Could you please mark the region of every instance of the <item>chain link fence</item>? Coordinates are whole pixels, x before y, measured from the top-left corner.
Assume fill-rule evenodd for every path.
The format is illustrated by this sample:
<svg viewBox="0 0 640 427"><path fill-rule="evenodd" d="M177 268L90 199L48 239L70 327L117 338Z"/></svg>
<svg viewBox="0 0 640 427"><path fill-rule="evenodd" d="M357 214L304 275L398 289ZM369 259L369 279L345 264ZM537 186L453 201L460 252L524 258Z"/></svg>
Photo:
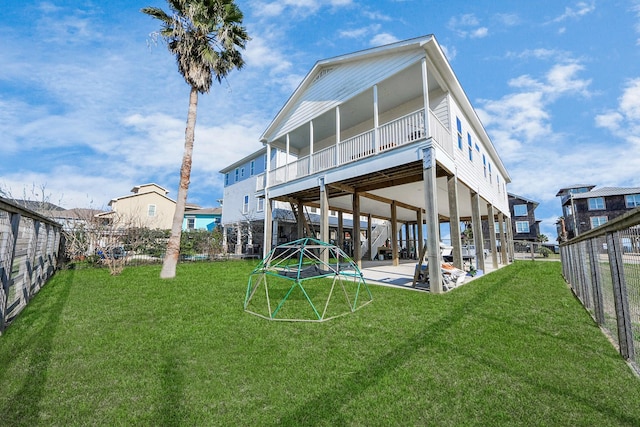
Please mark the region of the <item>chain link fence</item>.
<svg viewBox="0 0 640 427"><path fill-rule="evenodd" d="M579 236L565 243L560 246L563 274L575 294L596 321L610 337L617 347L622 357L629 362L636 372L640 374L635 350L640 344L640 207L601 226Z"/></svg>
<svg viewBox="0 0 640 427"><path fill-rule="evenodd" d="M32 211L23 208L6 199L0 198L0 284L0 334L6 327L26 306L31 299L54 273L57 268L62 226Z"/></svg>

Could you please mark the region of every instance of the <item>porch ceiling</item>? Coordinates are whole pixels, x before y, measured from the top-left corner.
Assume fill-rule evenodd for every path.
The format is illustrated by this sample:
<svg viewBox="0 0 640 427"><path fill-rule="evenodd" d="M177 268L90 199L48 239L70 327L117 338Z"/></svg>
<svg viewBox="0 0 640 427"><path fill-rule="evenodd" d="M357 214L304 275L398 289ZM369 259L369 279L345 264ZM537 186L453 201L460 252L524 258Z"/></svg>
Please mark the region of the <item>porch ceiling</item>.
<svg viewBox="0 0 640 427"><path fill-rule="evenodd" d="M422 161L417 161L401 166L372 172L345 180L328 184L329 202L330 209L352 213L353 209L352 204L352 195L355 191L360 194L360 211L363 216L370 214L374 217L385 219L391 219L391 202L396 201L398 222L415 222L417 218L417 210L425 207ZM447 222L450 216L448 198L447 175L445 170L437 166L437 182L438 214L441 222ZM285 198L278 199L285 201L302 201L305 205L319 207L319 188L317 187L290 194ZM471 216L470 190L465 185L458 183L458 203L461 220L468 220ZM481 203L481 215L487 215L486 203Z"/></svg>

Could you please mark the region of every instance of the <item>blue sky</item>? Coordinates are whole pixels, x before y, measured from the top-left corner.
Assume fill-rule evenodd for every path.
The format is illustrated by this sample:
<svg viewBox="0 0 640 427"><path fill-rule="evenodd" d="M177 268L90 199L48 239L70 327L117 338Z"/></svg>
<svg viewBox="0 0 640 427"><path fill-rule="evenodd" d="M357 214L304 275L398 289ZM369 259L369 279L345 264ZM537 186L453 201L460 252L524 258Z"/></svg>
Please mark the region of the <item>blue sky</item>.
<svg viewBox="0 0 640 427"><path fill-rule="evenodd" d="M329 0L236 1L245 16L244 23L252 39L244 54L247 66L200 98L189 201L208 207L217 206L224 180L217 171L261 147L258 138L316 60L432 33L443 47L460 82L482 120L513 180L507 191L541 202L536 214L542 221L542 232L555 239L555 221L562 211L555 195L559 188L577 183L601 186L640 186L640 0L539 1ZM18 198L44 192L52 202L68 207L105 208L111 198L128 194L132 186L152 182L164 186L175 199L184 138L189 91L165 45L153 45L149 34L158 29L158 23L138 11L144 6L168 7L161 0L61 1L9 0L3 3L0 35L0 188Z"/></svg>

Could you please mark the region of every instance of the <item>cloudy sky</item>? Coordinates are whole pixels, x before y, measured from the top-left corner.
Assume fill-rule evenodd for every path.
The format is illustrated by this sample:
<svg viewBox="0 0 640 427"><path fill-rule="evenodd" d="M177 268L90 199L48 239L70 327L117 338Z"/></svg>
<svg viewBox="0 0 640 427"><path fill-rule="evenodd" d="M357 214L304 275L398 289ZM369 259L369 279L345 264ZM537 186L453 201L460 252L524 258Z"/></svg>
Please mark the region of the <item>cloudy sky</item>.
<svg viewBox="0 0 640 427"><path fill-rule="evenodd" d="M554 196L561 187L579 183L601 186L640 186L640 0L537 1L335 0L238 0L251 41L244 54L247 66L200 98L189 202L214 207L223 193L220 169L261 148L258 138L316 60L433 33L445 50L455 72L488 131L513 179L507 191L541 202L536 216L543 221L541 230L553 240L561 203ZM0 189L16 197L45 197L61 206L105 208L111 198L128 194L134 185L154 182L168 189L170 197L176 197L189 91L165 45L152 43L150 34L159 28L158 23L138 10L146 6L168 7L162 0L6 0L0 22Z"/></svg>

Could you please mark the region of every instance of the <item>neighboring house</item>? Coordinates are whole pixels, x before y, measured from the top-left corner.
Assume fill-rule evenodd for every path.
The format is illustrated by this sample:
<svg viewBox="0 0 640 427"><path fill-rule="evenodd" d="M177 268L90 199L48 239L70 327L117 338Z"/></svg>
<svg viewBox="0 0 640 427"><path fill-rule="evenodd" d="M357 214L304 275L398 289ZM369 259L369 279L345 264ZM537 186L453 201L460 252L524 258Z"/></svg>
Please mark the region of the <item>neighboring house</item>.
<svg viewBox="0 0 640 427"><path fill-rule="evenodd" d="M118 228L137 227L144 227L154 229L170 229L172 225L173 214L175 210L176 202L167 196L168 190L154 183L134 186L131 190L132 194L115 198L109 202L110 211L99 214L95 217L108 221Z"/></svg>
<svg viewBox="0 0 640 427"><path fill-rule="evenodd" d="M182 229L186 231L197 230L213 231L217 226L221 224L222 208L216 208L185 209L183 225Z"/></svg>
<svg viewBox="0 0 640 427"><path fill-rule="evenodd" d="M640 207L640 187L607 187L597 188L593 185L577 185L560 189L556 195L561 198L563 216L558 223L558 236L562 240L565 233L568 240L591 229L601 225L633 209Z"/></svg>
<svg viewBox="0 0 640 427"><path fill-rule="evenodd" d="M264 188L267 149L263 148L219 171L224 175L224 194L222 210L222 222L228 251L237 254L261 254L264 240L264 224L265 218L264 197L260 197L256 191L256 178L260 182L259 187ZM311 233L314 237L318 237L320 219L317 206L305 206L303 216L308 226L308 231L301 230L298 225L305 225L299 222L289 201L273 201L272 215L273 225L273 245L295 240ZM351 249L350 234L352 230L352 215L344 214L342 222L342 234L340 234L339 216L343 215L336 211L329 211L329 220L331 229L329 240L340 244L350 255ZM271 152L270 163L272 167L287 164L286 152L274 148ZM365 231L368 223L362 222ZM386 235L379 238L384 242ZM296 158L289 156L290 161ZM377 220L376 225L381 223Z"/></svg>
<svg viewBox="0 0 640 427"><path fill-rule="evenodd" d="M540 235L540 229L539 225L540 221L536 219L535 210L539 204L538 202L528 199L524 197L509 193L508 198L511 216L511 224L513 232L513 237L514 241L521 240L532 241L536 241Z"/></svg>
<svg viewBox="0 0 640 427"><path fill-rule="evenodd" d="M292 202L294 212L300 212L307 206L317 207L320 217L319 234L322 241L329 241L329 211L346 212L356 217L372 217L391 221L391 236L397 236L403 224L415 229L420 243L425 237L422 224L426 223L429 265L439 265L440 241L440 223L450 223L454 264L462 268L461 221L471 221L476 247L483 247L481 220L489 218L490 233L494 233L494 220L507 221L510 217L506 186L511 180L508 173L435 38L431 35L336 57L317 62L260 137L266 148L266 165L264 175L258 176L246 188L250 203L257 196L256 204L264 210L265 247L273 246L273 213L278 202ZM500 236L502 253L498 254L495 239L489 239L493 267L509 262L506 251L511 227ZM436 292L442 291L439 268L429 269L431 289ZM360 262L360 220L354 224L354 258ZM398 263L400 248L398 239L391 238L394 265ZM478 255L478 268L484 269L484 256Z"/></svg>

